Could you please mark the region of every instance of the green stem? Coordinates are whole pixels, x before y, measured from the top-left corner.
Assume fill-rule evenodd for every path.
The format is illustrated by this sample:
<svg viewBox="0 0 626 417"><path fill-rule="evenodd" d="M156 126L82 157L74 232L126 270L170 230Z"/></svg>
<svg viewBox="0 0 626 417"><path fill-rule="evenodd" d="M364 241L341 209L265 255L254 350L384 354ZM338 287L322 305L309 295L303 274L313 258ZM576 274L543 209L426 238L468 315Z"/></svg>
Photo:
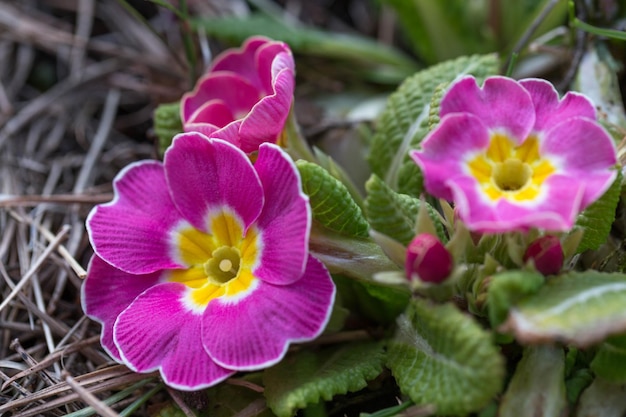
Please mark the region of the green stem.
<svg viewBox="0 0 626 417"><path fill-rule="evenodd" d="M570 21L572 26L583 31L597 35L619 40L626 40L626 32L612 29L602 28L597 27L584 22L577 18L575 14L575 5L573 0L569 0L569 15Z"/></svg>

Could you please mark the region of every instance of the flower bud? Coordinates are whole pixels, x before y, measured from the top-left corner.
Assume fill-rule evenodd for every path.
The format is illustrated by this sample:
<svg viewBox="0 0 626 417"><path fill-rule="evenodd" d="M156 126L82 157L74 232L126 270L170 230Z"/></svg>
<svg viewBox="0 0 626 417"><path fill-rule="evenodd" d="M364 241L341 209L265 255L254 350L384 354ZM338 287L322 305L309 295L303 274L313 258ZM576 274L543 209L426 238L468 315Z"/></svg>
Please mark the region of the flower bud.
<svg viewBox="0 0 626 417"><path fill-rule="evenodd" d="M406 273L409 280L413 280L418 279L425 282L434 283L442 283L450 274L453 267L453 260L451 254L439 240L438 238L430 234L423 233L418 235L412 240L407 249L407 253L405 265Z"/></svg>
<svg viewBox="0 0 626 417"><path fill-rule="evenodd" d="M555 236L543 236L532 242L528 247L523 258L524 262L528 262L528 260L532 259L534 263L536 270L545 275L554 275L559 273L563 265L564 257L563 249L559 238Z"/></svg>

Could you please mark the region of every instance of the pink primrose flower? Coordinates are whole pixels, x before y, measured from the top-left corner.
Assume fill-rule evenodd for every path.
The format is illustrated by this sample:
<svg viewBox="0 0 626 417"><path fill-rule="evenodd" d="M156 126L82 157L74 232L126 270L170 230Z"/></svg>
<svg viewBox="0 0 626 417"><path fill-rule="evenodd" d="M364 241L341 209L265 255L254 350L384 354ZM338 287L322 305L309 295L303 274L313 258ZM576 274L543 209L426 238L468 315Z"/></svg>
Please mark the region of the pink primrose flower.
<svg viewBox="0 0 626 417"><path fill-rule="evenodd" d="M261 369L281 361L291 343L313 340L322 332L329 318L336 289L324 265L308 253L311 213L307 197L301 189L299 173L285 152L273 144L261 144L255 165L238 147L219 139L209 139L200 133L184 133L177 136L161 161L142 161L125 168L114 181L115 196L112 202L95 207L88 216L87 227L94 252L82 291L83 310L102 325L101 343L112 357L139 373L159 370L167 385L185 390L194 390L216 384L236 372Z"/></svg>
<svg viewBox="0 0 626 417"><path fill-rule="evenodd" d="M287 44L261 37L252 37L245 42L241 49L231 49L218 56L210 69L198 82L193 91L185 94L181 101L181 117L185 132L199 132L209 136L218 137L228 140L247 153L257 151L261 143L266 142L276 143L280 138L292 104L295 84L295 66L292 54Z"/></svg>
<svg viewBox="0 0 626 417"><path fill-rule="evenodd" d="M549 235L545 235L533 241L526 250L523 257L524 263L532 259L536 270L545 275L557 275L562 268L564 260L564 252L560 240L557 236Z"/></svg>
<svg viewBox="0 0 626 417"><path fill-rule="evenodd" d="M602 195L616 178L616 149L611 137L597 122L594 106L585 96L570 91L560 99L557 92L548 81L537 79L516 80L499 76L488 78L480 89L473 77L467 76L455 82L442 99L440 112L441 122L423 141L421 150L410 153L423 172L426 190L432 195L454 202L460 217L472 231L489 232L523 231L532 228L559 231L571 229L579 213Z"/></svg>

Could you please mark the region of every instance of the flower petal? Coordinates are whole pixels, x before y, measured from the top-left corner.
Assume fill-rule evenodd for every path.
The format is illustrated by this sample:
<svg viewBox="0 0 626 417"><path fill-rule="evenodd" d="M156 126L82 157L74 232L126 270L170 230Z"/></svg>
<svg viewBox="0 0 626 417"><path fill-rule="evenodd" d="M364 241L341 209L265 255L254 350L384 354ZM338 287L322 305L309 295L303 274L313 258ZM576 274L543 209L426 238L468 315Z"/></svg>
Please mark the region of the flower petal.
<svg viewBox="0 0 626 417"><path fill-rule="evenodd" d="M235 303L222 302L219 298L210 303L203 317L203 342L206 350L217 363L234 370L255 370L271 366L282 359L290 343L308 341L317 337L323 330L329 319L335 294L335 288L328 272L322 263L310 256L306 270L301 280L286 286L275 286L263 281L251 294Z"/></svg>
<svg viewBox="0 0 626 417"><path fill-rule="evenodd" d="M610 186L616 175L616 171L611 169L617 162L615 145L608 133L597 123L585 118L571 118L566 121L557 125L546 133L540 150L543 155L562 161L562 169L564 174L574 178L578 181L587 184L580 208L586 207L602 195Z"/></svg>
<svg viewBox="0 0 626 417"><path fill-rule="evenodd" d="M102 325L101 338L101 344L110 356L121 362L119 352L113 341L113 326L118 315L130 305L134 299L147 289L159 282L160 272L143 275L132 275L111 266L96 255L90 259L87 276L81 288L81 301L83 310L89 317Z"/></svg>
<svg viewBox="0 0 626 417"><path fill-rule="evenodd" d="M422 151L411 151L410 155L420 167L424 175L424 182L427 191L434 196L450 200L452 196L446 182L451 177L465 174L462 165L464 156L485 149L489 146L490 137L487 128L478 117L471 114L456 114L446 115L441 121L438 127L434 130L422 141Z"/></svg>
<svg viewBox="0 0 626 417"><path fill-rule="evenodd" d="M221 128L232 122L235 118L230 108L220 99L214 99L208 101L200 106L192 115L185 124L185 131L194 131L189 129L189 125L204 123L210 124L218 128Z"/></svg>
<svg viewBox="0 0 626 417"><path fill-rule="evenodd" d="M213 361L202 347L201 332L202 316L193 313L186 309L181 300L188 288L181 283L166 283L152 287L139 296L126 310L119 315L114 327L114 338L123 360L132 369L138 372L150 372L158 369L167 385L184 390L196 390L214 385L232 375L233 371L221 367Z"/></svg>
<svg viewBox="0 0 626 417"><path fill-rule="evenodd" d="M266 143L260 146L258 158L254 166L263 186L266 204L257 221L257 226L261 232L262 244L262 253L259 265L253 272L256 277L269 283L281 285L293 283L301 277L307 262L309 233L311 221L311 214L307 196L302 190L299 173L295 165L284 151L276 145Z"/></svg>
<svg viewBox="0 0 626 417"><path fill-rule="evenodd" d="M282 42L270 42L260 47L257 53L256 60L257 73L262 84L262 89L267 94L271 94L275 89L274 85L277 77L284 69L289 71L293 79L293 74L295 70L295 65L292 54L288 46Z"/></svg>
<svg viewBox="0 0 626 417"><path fill-rule="evenodd" d="M243 120L240 130L241 143L241 147L244 152L249 153L257 150L260 144L264 142L269 142L276 143L282 132L293 101L293 93L295 85L295 80L292 70L285 69L277 75L273 85L274 93L264 97L257 103Z"/></svg>
<svg viewBox="0 0 626 417"><path fill-rule="evenodd" d="M490 130L503 131L512 135L518 144L525 140L535 123L535 114L533 104L529 93L517 82L509 78L496 76L487 78L482 88L478 87L475 78L468 76L455 82L450 88L441 101L440 112L441 117L451 113L468 113L476 115Z"/></svg>
<svg viewBox="0 0 626 417"><path fill-rule="evenodd" d="M536 118L534 129L536 131L542 131L566 120L573 117L582 117L596 120L596 112L594 106L588 98L581 94L574 92L569 92L560 100L557 91L552 84L545 80L539 79L526 79L518 81L530 94L535 108Z"/></svg>
<svg viewBox="0 0 626 417"><path fill-rule="evenodd" d="M240 49L230 49L225 51L216 57L211 68L211 72L220 71L229 71L238 74L246 79L260 91L264 90L263 84L260 79L259 73L256 60L257 53L260 48L269 43L275 42L262 36L255 36L247 39Z"/></svg>
<svg viewBox="0 0 626 417"><path fill-rule="evenodd" d="M221 139L210 139L198 133L184 133L176 136L171 147L165 152L164 161L167 180L174 202L182 214L193 226L202 231L209 232L208 216L210 212L232 209L244 223L246 228L255 221L262 209L264 202L262 186L247 156L236 147Z"/></svg>
<svg viewBox="0 0 626 417"><path fill-rule="evenodd" d="M189 93L184 94L181 100L181 116L184 124L189 120L200 121L196 114L203 106L206 102L217 99L221 100L231 111L235 118L240 118L247 113L261 97L260 91L242 76L228 72L211 72L200 79L193 91Z"/></svg>
<svg viewBox="0 0 626 417"><path fill-rule="evenodd" d="M142 161L127 166L117 175L113 183L115 198L109 203L97 206L90 212L87 221L87 228L92 246L97 255L112 265L126 272L134 274L144 274L164 269L180 268L180 266L170 255L170 238L169 233L182 218L175 206L169 193L162 164L155 161Z"/></svg>
<svg viewBox="0 0 626 417"><path fill-rule="evenodd" d="M485 233L497 233L511 231L526 231L531 228L537 228L552 231L565 231L571 228L578 213L585 186L575 179L555 175L549 178L543 185L543 193L534 201L522 203L513 202L503 198L497 201L491 201L482 192L474 179L468 176L450 179L448 185L452 191L454 200L461 220L466 224L469 230Z"/></svg>

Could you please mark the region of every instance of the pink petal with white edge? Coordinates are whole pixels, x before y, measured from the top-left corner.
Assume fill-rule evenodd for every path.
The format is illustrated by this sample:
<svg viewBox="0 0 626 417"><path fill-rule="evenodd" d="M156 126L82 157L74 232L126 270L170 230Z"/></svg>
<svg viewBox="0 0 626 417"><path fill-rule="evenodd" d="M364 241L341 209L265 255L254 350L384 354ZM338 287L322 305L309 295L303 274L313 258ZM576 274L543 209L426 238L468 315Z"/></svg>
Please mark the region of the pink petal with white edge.
<svg viewBox="0 0 626 417"><path fill-rule="evenodd" d="M307 195L302 191L299 173L295 165L287 154L276 145L266 143L261 145L255 167L264 189L266 205L257 221L257 226L261 232L262 246L263 250L258 267L253 272L256 277L269 283L281 285L290 284L299 279L302 275L308 259L308 245L311 216Z"/></svg>
<svg viewBox="0 0 626 417"><path fill-rule="evenodd" d="M194 112L192 116L185 124L185 131L194 131L188 128L188 126L198 123L207 123L217 127L217 128L221 128L232 122L235 118L231 110L222 100L215 99L206 102Z"/></svg>
<svg viewBox="0 0 626 417"><path fill-rule="evenodd" d="M112 265L126 272L134 274L145 274L160 270L181 267L170 255L170 237L169 233L182 218L181 214L176 208L169 193L162 164L155 161L142 161L127 166L117 175L113 183L115 198L109 203L97 206L90 212L86 223L91 243L97 255Z"/></svg>
<svg viewBox="0 0 626 417"><path fill-rule="evenodd" d="M610 186L617 174L614 168L617 163L616 149L613 141L607 132L600 125L593 121L585 118L570 118L546 132L540 150L541 154L548 158L552 156L557 160L562 161L562 172L584 183L590 182L585 188L585 192L581 203L582 207L586 207L602 195Z"/></svg>
<svg viewBox="0 0 626 417"><path fill-rule="evenodd" d="M164 283L151 288L139 296L118 318L114 327L114 337L124 363L136 372L150 372L158 369L167 385L182 390L196 390L214 385L235 373L216 364L203 349L201 336L202 316L189 311L184 307L182 299L187 289L182 283Z"/></svg>
<svg viewBox="0 0 626 417"><path fill-rule="evenodd" d="M236 118L240 118L244 114L248 112L261 96L260 91L242 76L228 72L211 72L200 79L195 88L192 92L184 94L181 100L181 117L184 125L189 120L199 121L195 114L207 102L215 99L219 99L229 108Z"/></svg>
<svg viewBox="0 0 626 417"><path fill-rule="evenodd" d="M535 108L536 118L534 129L536 131L542 131L573 117L582 117L596 120L596 115L595 108L589 99L581 94L574 92L567 92L561 100L558 93L552 84L545 80L541 79L525 79L518 82L530 93Z"/></svg>
<svg viewBox="0 0 626 417"><path fill-rule="evenodd" d="M292 74L292 78L295 70L295 64L290 50L288 46L281 42L272 42L266 44L258 50L256 60L256 65L263 90L267 94L271 94L274 90L274 86L275 80L279 73L285 70L289 70Z"/></svg>
<svg viewBox="0 0 626 417"><path fill-rule="evenodd" d="M256 290L238 302L230 303L221 299L212 300L203 316L203 342L206 350L217 363L234 370L257 370L273 365L283 358L290 343L309 341L320 335L327 323L331 313L335 294L335 288L328 272L322 263L310 256L303 278L288 286L276 286L262 281Z"/></svg>
<svg viewBox="0 0 626 417"><path fill-rule="evenodd" d="M273 83L274 93L263 97L252 109L248 115L244 118L240 129L241 145L242 150L247 153L256 151L261 143L266 142L276 143L284 128L285 122L289 114L293 100L293 94L295 82L292 70L286 69L279 73Z"/></svg>
<svg viewBox="0 0 626 417"><path fill-rule="evenodd" d="M461 220L466 224L469 230L487 233L497 233L511 231L526 231L532 228L536 228L552 231L566 231L572 227L575 219L580 210L580 203L585 189L584 184L575 179L555 175L547 180L541 187L545 187L545 194L535 200L521 203L505 199L492 201L484 195L473 178L469 177L462 177L450 179L448 184L452 191L454 200Z"/></svg>
<svg viewBox="0 0 626 417"><path fill-rule="evenodd" d="M90 260L86 278L81 289L81 301L83 310L89 317L102 325L101 338L101 344L110 356L121 363L121 358L113 340L113 326L118 315L128 307L142 292L158 283L161 273L157 272L144 275L132 275L115 268L95 255Z"/></svg>
<svg viewBox="0 0 626 417"><path fill-rule="evenodd" d="M535 124L535 113L530 94L518 83L513 79L497 76L487 78L482 88L478 87L473 77L467 76L454 82L441 101L440 112L441 117L451 113L469 113L478 117L490 130L501 131L511 134L517 143L521 143L531 131Z"/></svg>
<svg viewBox="0 0 626 417"><path fill-rule="evenodd" d="M246 228L256 220L260 213L264 204L263 189L255 171L247 156L242 151L226 141L219 139L210 139L198 133L184 133L176 136L171 147L165 152L164 163L168 184L175 204L186 219L199 230L208 232L208 214L217 210L230 209L242 220Z"/></svg>
<svg viewBox="0 0 626 417"><path fill-rule="evenodd" d="M424 182L427 191L434 196L448 200L452 200L452 195L446 182L449 178L466 174L463 167L465 163L463 156L484 150L489 146L490 136L487 128L478 117L471 114L449 114L443 118L438 126L422 141L422 149L418 151L411 151L410 156L420 167L424 175Z"/></svg>
<svg viewBox="0 0 626 417"><path fill-rule="evenodd" d="M259 36L248 38L241 48L233 49L228 49L216 57L211 68L211 72L220 71L228 71L239 74L246 79L260 91L264 90L263 83L260 79L257 63L258 50L265 45L276 42L267 38Z"/></svg>

